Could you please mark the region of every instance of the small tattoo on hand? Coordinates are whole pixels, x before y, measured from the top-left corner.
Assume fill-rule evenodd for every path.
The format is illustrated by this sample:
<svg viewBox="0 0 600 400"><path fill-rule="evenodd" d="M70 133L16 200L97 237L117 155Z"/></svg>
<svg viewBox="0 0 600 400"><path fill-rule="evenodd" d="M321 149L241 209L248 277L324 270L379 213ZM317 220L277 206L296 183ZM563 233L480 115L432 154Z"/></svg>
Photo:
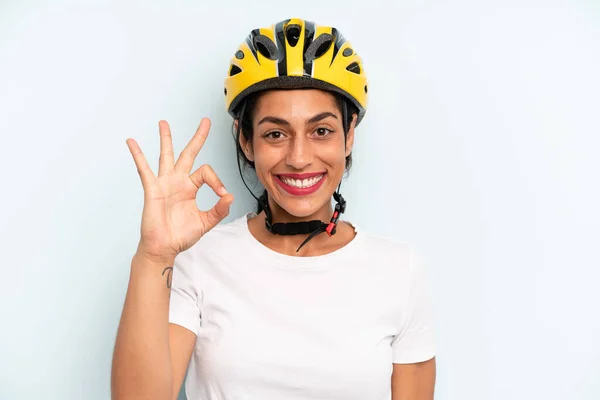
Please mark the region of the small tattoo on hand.
<svg viewBox="0 0 600 400"><path fill-rule="evenodd" d="M173 267L167 267L163 270L162 274L164 277L164 275L167 270L169 271L167 275L167 288L171 288L172 277Z"/></svg>

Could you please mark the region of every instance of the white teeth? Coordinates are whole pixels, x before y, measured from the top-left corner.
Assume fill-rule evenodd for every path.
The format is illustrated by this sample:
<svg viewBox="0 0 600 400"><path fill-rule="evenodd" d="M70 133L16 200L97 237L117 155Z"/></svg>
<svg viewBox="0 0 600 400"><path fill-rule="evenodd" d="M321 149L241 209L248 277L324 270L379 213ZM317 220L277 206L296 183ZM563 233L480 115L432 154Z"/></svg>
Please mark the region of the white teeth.
<svg viewBox="0 0 600 400"><path fill-rule="evenodd" d="M315 177L301 180L280 176L280 179L285 183L291 186L293 186L299 188L307 188L313 186L317 183L322 179L324 175L320 175Z"/></svg>

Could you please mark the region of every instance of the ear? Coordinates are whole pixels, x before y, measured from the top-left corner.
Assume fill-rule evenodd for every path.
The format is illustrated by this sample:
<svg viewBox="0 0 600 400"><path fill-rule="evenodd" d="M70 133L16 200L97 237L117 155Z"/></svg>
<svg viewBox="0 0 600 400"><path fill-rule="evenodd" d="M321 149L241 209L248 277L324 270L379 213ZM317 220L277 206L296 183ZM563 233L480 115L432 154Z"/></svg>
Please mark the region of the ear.
<svg viewBox="0 0 600 400"><path fill-rule="evenodd" d="M243 133L244 132L240 132L239 137L239 142L242 150L249 161L254 162L254 159L252 142L246 139ZM238 131L239 121L238 119L235 119L234 123L234 127L236 132Z"/></svg>
<svg viewBox="0 0 600 400"><path fill-rule="evenodd" d="M354 139L355 128L357 119L357 114L353 114L352 120L350 124L350 127L348 133L346 137L346 149L345 154L347 158L351 153L353 147Z"/></svg>

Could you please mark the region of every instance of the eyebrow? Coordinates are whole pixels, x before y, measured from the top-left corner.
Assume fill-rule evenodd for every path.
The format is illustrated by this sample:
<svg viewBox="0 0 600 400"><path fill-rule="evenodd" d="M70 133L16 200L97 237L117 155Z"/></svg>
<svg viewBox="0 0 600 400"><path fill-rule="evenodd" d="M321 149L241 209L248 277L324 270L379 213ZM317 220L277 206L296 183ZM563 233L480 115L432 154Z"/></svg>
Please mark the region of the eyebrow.
<svg viewBox="0 0 600 400"><path fill-rule="evenodd" d="M266 116L260 120L260 121L257 125L268 122L281 125L289 126L291 125L287 120L276 117L270 116ZM308 125L322 120L328 117L332 117L338 119L336 115L330 112L324 112L314 116L307 121Z"/></svg>

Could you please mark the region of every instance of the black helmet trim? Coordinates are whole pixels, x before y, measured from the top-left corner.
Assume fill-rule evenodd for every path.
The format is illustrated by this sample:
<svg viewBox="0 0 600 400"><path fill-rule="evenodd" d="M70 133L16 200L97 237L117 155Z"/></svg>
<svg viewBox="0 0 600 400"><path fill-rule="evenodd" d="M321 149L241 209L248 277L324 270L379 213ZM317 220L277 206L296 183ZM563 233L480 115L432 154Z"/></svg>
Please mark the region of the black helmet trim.
<svg viewBox="0 0 600 400"><path fill-rule="evenodd" d="M240 93L232 102L229 108L229 113L233 118L237 118L239 113L238 107L245 98L251 94L261 91L283 89L293 89L312 88L335 92L342 95L353 103L358 110L356 126L360 123L366 112L366 110L351 96L345 91L327 82L307 76L279 76L281 77L270 78L257 83L249 87Z"/></svg>

